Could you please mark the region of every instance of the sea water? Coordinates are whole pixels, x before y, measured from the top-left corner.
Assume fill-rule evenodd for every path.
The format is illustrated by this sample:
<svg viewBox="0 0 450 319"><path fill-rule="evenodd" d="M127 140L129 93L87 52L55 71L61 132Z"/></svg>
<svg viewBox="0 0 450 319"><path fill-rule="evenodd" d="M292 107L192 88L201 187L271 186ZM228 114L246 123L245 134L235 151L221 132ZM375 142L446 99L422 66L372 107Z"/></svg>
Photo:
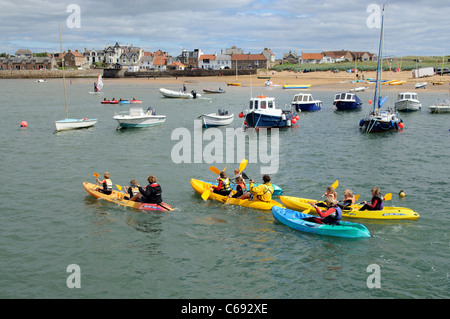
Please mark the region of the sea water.
<svg viewBox="0 0 450 319"><path fill-rule="evenodd" d="M98 123L93 128L56 133L54 121L66 117L62 79L51 79L46 83L38 83L34 80L0 80L1 114L0 121L1 133L0 270L0 298L248 298L281 299L324 298L449 298L449 271L448 208L450 115L432 114L427 109L441 94L420 90L421 111L401 115L405 123L404 131L379 134L363 134L359 129L359 122L370 110L368 100L373 98L373 90L357 94L364 103L361 112L336 112L333 108L334 89L310 90L315 98L323 101L323 110L312 113L299 113L300 120L292 128L279 130L279 170L271 176L273 183L281 187L286 195L318 199L335 180L340 181L337 190L340 199L348 187L363 200L370 200L372 186L379 186L384 194L392 193L394 197L386 205L408 207L422 215L417 221L385 221L354 219L350 221L364 224L370 230L371 238L353 240L302 233L275 221L270 211L254 210L201 199L190 186L190 178L213 181L217 176L208 169L211 165L230 173L239 166L240 159L230 162L175 163L170 155L176 142L171 138L173 130L184 127L191 131L199 115L223 109L235 114L235 121L228 128L241 128L243 120L236 115L246 107L251 96L260 95L274 96L281 107L290 103L295 92L277 87L226 87L225 81L215 83L187 82L188 91L194 89L203 96L194 100L165 99L157 90L162 86L151 79L142 82L105 80L104 95L90 95L93 80L69 79L66 84L69 117L98 117ZM133 178L144 186L148 175L155 175L163 190L163 200L176 208L170 213L136 211L90 197L83 188L82 181L95 182L94 173L102 174L110 171L113 184L126 185ZM168 118L163 125L143 129L117 130L117 123L112 118L115 112L127 110L130 105L101 105L100 100L113 98L142 99L144 108L153 107ZM244 172L257 181L261 180L260 164L251 161ZM225 94L203 95L202 89L221 87L227 90ZM72 265L78 266L77 288L71 288ZM179 84L164 85L169 89L181 89L182 79ZM19 122L28 121L28 128L19 128ZM407 197L401 198L396 194L403 189Z"/></svg>

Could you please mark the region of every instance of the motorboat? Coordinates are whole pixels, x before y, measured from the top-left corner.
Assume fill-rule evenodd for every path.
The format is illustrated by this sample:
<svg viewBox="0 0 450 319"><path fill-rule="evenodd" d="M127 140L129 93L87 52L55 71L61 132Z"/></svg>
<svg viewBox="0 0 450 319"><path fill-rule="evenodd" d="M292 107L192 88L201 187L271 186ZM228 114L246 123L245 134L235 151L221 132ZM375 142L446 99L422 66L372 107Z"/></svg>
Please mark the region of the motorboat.
<svg viewBox="0 0 450 319"><path fill-rule="evenodd" d="M256 128L275 128L288 127L297 122L298 118L295 110L292 106L286 109L280 109L275 106L275 97L258 96L254 98L251 98L247 109L242 113L242 117L246 117L244 123L247 127Z"/></svg>
<svg viewBox="0 0 450 319"><path fill-rule="evenodd" d="M193 99L197 98L201 96L200 94L197 94L195 90L193 90L190 92L180 90L178 91L171 90L163 88L160 88L159 90L161 94L165 97L170 98L176 98L189 99Z"/></svg>
<svg viewBox="0 0 450 319"><path fill-rule="evenodd" d="M117 121L119 125L117 129L126 128L136 128L152 126L157 125L164 123L166 119L166 115L156 115L156 110L150 107L145 112L142 107L132 107L127 111L122 111L114 114L113 119Z"/></svg>
<svg viewBox="0 0 450 319"><path fill-rule="evenodd" d="M420 110L422 106L418 99L418 95L417 93L409 92L402 92L398 94L398 99L394 104L397 111L406 112L416 111Z"/></svg>
<svg viewBox="0 0 450 319"><path fill-rule="evenodd" d="M313 94L307 93L299 93L295 95L294 96L291 105L295 108L297 112L302 111L316 111L321 110L322 106L322 101L318 100L315 100L312 95Z"/></svg>
<svg viewBox="0 0 450 319"><path fill-rule="evenodd" d="M439 102L439 97L434 105L430 106L429 107L431 113L449 113L450 111L450 103L449 99L445 99L443 102Z"/></svg>
<svg viewBox="0 0 450 319"><path fill-rule="evenodd" d="M207 128L208 127L223 126L228 125L232 123L234 119L234 114L228 114L228 111L223 110L219 109L217 113L215 113L203 114L199 116L199 119L201 119L203 124L203 127Z"/></svg>
<svg viewBox="0 0 450 319"><path fill-rule="evenodd" d="M354 110L361 109L362 105L362 102L356 94L349 92L345 92L343 93L338 93L335 95L334 104L338 110Z"/></svg>

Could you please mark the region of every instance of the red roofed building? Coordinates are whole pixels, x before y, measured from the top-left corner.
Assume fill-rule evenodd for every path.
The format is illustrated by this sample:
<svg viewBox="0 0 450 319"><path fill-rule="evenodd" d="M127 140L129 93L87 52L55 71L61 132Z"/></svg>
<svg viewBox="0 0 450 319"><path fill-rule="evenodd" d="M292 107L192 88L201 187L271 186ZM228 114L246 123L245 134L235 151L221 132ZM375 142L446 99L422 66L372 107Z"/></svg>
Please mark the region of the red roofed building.
<svg viewBox="0 0 450 319"><path fill-rule="evenodd" d="M322 63L323 58L323 54L321 53L302 53L301 63Z"/></svg>
<svg viewBox="0 0 450 319"><path fill-rule="evenodd" d="M67 51L69 52L64 55L64 67L69 68L77 68L81 67L85 63L85 59L84 55L79 53L78 50L73 51L69 50Z"/></svg>
<svg viewBox="0 0 450 319"><path fill-rule="evenodd" d="M250 54L233 54L231 59L232 65L232 69L245 69L259 69L263 68L263 69L267 68L267 58L262 54L252 54L248 53Z"/></svg>
<svg viewBox="0 0 450 319"><path fill-rule="evenodd" d="M209 69L213 69L213 61L215 61L216 55L206 55L204 54L200 56L198 60L198 68L207 70Z"/></svg>

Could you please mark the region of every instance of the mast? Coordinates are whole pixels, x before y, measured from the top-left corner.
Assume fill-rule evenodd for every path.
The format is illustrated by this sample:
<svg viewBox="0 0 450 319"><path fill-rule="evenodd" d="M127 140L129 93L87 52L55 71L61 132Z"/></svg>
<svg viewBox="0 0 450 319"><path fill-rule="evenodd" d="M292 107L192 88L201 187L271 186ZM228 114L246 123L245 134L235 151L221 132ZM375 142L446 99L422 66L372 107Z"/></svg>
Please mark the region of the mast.
<svg viewBox="0 0 450 319"><path fill-rule="evenodd" d="M376 109L375 108L379 107L379 103L377 95L379 95L379 90L381 78L382 68L380 68L380 63L382 66L382 47L384 31L384 20L385 4L383 4L382 13L381 25L380 40L378 57L377 68L376 85L373 104L374 106L374 110Z"/></svg>
<svg viewBox="0 0 450 319"><path fill-rule="evenodd" d="M65 104L66 114L66 118L68 118L68 114L67 99L66 94L65 77L64 61L64 57L62 49L61 31L61 27L60 18L59 16L59 29L60 45L62 61L63 78L64 92Z"/></svg>

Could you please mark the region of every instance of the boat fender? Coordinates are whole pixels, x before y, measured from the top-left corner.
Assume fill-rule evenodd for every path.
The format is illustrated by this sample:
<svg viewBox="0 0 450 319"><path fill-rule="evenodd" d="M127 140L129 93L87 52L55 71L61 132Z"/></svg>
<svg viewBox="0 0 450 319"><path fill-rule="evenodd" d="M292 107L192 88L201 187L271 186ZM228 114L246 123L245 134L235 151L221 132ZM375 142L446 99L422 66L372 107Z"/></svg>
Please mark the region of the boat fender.
<svg viewBox="0 0 450 319"><path fill-rule="evenodd" d="M283 113L281 117L281 118L284 122L286 119L286 115Z"/></svg>
<svg viewBox="0 0 450 319"><path fill-rule="evenodd" d="M291 120L287 120L287 126L290 127L291 125Z"/></svg>

